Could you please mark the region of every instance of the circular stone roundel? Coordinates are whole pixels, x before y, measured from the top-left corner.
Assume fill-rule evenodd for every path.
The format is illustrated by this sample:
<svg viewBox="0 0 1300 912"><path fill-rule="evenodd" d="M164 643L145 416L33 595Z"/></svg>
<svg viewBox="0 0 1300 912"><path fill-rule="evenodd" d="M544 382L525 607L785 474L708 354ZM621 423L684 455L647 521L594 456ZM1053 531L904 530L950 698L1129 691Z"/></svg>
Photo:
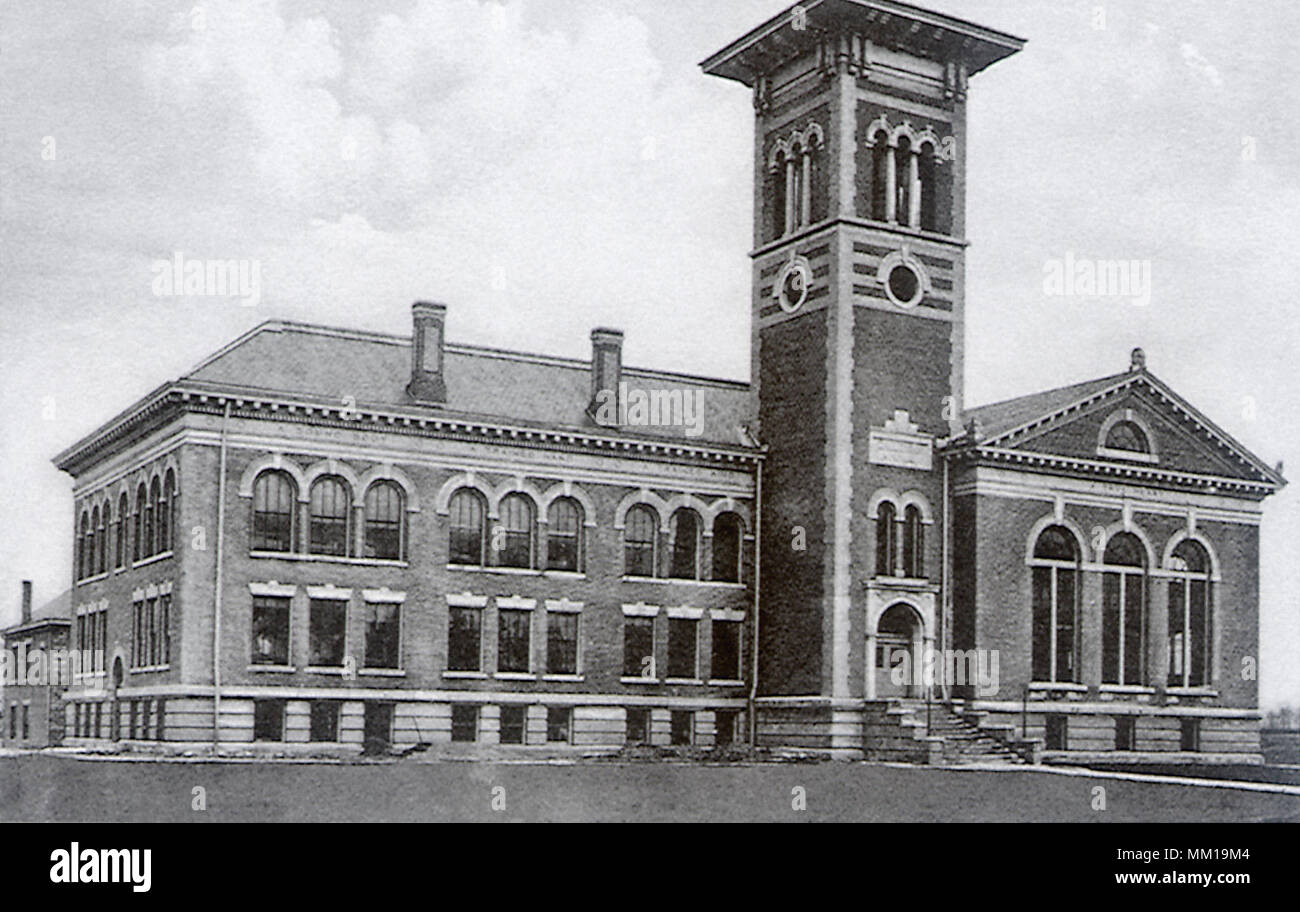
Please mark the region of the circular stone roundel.
<svg viewBox="0 0 1300 912"><path fill-rule="evenodd" d="M808 261L802 257L796 257L785 265L778 276L774 292L780 307L784 312L792 314L799 310L806 301L811 285L811 271Z"/></svg>
<svg viewBox="0 0 1300 912"><path fill-rule="evenodd" d="M918 259L906 250L892 252L882 260L877 272L877 279L883 287L887 297L894 305L903 308L912 308L920 304L929 288L928 276Z"/></svg>

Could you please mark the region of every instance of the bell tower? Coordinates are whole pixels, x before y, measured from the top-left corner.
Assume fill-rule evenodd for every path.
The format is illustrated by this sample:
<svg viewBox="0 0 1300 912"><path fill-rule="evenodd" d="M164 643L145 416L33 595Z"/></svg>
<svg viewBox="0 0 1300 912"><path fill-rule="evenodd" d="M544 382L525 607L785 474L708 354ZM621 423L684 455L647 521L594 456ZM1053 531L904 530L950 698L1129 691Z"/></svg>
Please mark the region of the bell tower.
<svg viewBox="0 0 1300 912"><path fill-rule="evenodd" d="M798 743L854 754L862 752L861 707L881 695L876 647L909 634L913 645L940 644L944 635L942 467L935 455L936 442L961 431L964 314L966 101L969 79L1025 44L1013 36L892 0L803 0L701 63L706 73L742 83L752 91L755 114L751 375L760 437L769 450L764 477L759 694L759 743L799 730Z"/></svg>

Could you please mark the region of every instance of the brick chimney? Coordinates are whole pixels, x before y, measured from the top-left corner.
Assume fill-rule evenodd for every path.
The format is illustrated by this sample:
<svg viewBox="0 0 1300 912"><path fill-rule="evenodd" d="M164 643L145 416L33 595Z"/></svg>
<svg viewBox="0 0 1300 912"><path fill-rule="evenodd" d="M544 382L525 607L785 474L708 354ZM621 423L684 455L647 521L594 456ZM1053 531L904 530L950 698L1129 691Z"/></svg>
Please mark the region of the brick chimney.
<svg viewBox="0 0 1300 912"><path fill-rule="evenodd" d="M619 424L619 389L621 377L623 334L619 329L597 328L592 331L592 391L588 414L599 425L616 428Z"/></svg>
<svg viewBox="0 0 1300 912"><path fill-rule="evenodd" d="M406 391L412 399L422 403L445 404L446 398L444 346L446 315L447 308L443 303L417 302L412 306L413 322L411 381Z"/></svg>
<svg viewBox="0 0 1300 912"><path fill-rule="evenodd" d="M32 608L32 582L29 580L23 580L21 584L21 622L25 624L31 620Z"/></svg>

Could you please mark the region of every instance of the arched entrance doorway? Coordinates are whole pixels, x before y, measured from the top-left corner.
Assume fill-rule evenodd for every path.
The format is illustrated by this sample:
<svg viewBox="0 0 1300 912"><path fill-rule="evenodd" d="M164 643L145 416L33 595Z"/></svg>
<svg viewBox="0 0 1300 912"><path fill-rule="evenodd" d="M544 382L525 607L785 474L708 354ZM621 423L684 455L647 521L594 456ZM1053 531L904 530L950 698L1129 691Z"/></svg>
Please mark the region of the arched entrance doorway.
<svg viewBox="0 0 1300 912"><path fill-rule="evenodd" d="M918 678L917 663L920 657L923 633L921 619L913 607L903 602L898 602L886 609L877 622L875 638L875 693L878 698L919 696L923 690L916 682Z"/></svg>

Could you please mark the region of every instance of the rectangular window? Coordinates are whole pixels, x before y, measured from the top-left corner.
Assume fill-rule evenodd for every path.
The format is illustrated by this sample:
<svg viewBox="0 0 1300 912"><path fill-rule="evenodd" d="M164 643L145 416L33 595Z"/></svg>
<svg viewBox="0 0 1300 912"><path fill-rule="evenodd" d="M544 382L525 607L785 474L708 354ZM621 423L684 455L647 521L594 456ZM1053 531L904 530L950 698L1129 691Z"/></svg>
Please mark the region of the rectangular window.
<svg viewBox="0 0 1300 912"><path fill-rule="evenodd" d="M254 740L278 742L284 740L284 727L285 701L270 699L268 700L254 700Z"/></svg>
<svg viewBox="0 0 1300 912"><path fill-rule="evenodd" d="M1057 714L1046 716L1046 737L1045 749L1059 751L1068 750L1068 733L1067 716Z"/></svg>
<svg viewBox="0 0 1300 912"><path fill-rule="evenodd" d="M716 715L716 743L719 747L734 744L736 737L736 729L738 713L734 711L719 711Z"/></svg>
<svg viewBox="0 0 1300 912"><path fill-rule="evenodd" d="M345 652L347 601L312 599L309 608L309 665L317 667L338 667L343 665Z"/></svg>
<svg viewBox="0 0 1300 912"><path fill-rule="evenodd" d="M711 678L715 680L726 680L730 681L741 680L740 657L740 623L714 620L712 624L712 643Z"/></svg>
<svg viewBox="0 0 1300 912"><path fill-rule="evenodd" d="M571 743L572 708L568 707L547 707L547 741L551 743Z"/></svg>
<svg viewBox="0 0 1300 912"><path fill-rule="evenodd" d="M254 597L252 617L252 665L286 666L290 664L289 657L290 599L286 597Z"/></svg>
<svg viewBox="0 0 1300 912"><path fill-rule="evenodd" d="M481 642L482 608L451 607L449 611L448 671L481 671Z"/></svg>
<svg viewBox="0 0 1300 912"><path fill-rule="evenodd" d="M137 701L132 700L128 702L128 738L134 740L137 738Z"/></svg>
<svg viewBox="0 0 1300 912"><path fill-rule="evenodd" d="M155 704L155 740L161 741L166 740L166 730L165 726L166 712L166 699L158 699Z"/></svg>
<svg viewBox="0 0 1300 912"><path fill-rule="evenodd" d="M560 529L552 527L547 531L547 569L574 572L578 571L579 533L576 522L572 528Z"/></svg>
<svg viewBox="0 0 1300 912"><path fill-rule="evenodd" d="M9 738L12 740L17 737L18 708L17 703L10 703L9 730Z"/></svg>
<svg viewBox="0 0 1300 912"><path fill-rule="evenodd" d="M654 617L624 617L624 659L623 676L628 677L643 677L649 679L655 679L653 640Z"/></svg>
<svg viewBox="0 0 1300 912"><path fill-rule="evenodd" d="M363 727L363 749L369 752L386 752L391 747L394 712L394 704L386 702L369 702L364 703Z"/></svg>
<svg viewBox="0 0 1300 912"><path fill-rule="evenodd" d="M502 705L500 709L500 744L525 744L525 739L527 707L520 705Z"/></svg>
<svg viewBox="0 0 1300 912"><path fill-rule="evenodd" d="M692 744L693 713L688 711L672 711L670 719L670 733L671 743L676 746L686 746Z"/></svg>
<svg viewBox="0 0 1300 912"><path fill-rule="evenodd" d="M469 704L452 704L452 717L451 738L453 742L473 742L477 740L478 722L479 709L477 705Z"/></svg>
<svg viewBox="0 0 1300 912"><path fill-rule="evenodd" d="M650 710L641 708L627 709L627 744L641 744L648 743L650 731Z"/></svg>
<svg viewBox="0 0 1300 912"><path fill-rule="evenodd" d="M547 615L547 672L551 674L577 674L577 655L579 615L575 613L561 612L552 612Z"/></svg>
<svg viewBox="0 0 1300 912"><path fill-rule="evenodd" d="M670 618L668 634L668 678L693 679L697 677L697 644L698 622L692 619L680 618Z"/></svg>
<svg viewBox="0 0 1300 912"><path fill-rule="evenodd" d="M364 637L364 664L367 669L398 669L400 665L400 605L396 603L372 603L366 605Z"/></svg>
<svg viewBox="0 0 1300 912"><path fill-rule="evenodd" d="M1183 718L1180 724L1180 750L1184 752L1198 752L1200 748L1200 720L1195 718Z"/></svg>
<svg viewBox="0 0 1300 912"><path fill-rule="evenodd" d="M340 704L336 701L318 700L310 702L310 741L315 742L335 742L339 740L338 735L340 712Z"/></svg>
<svg viewBox="0 0 1300 912"><path fill-rule="evenodd" d="M530 644L531 612L523 610L500 610L498 618L499 627L498 646L498 672L528 672L530 668Z"/></svg>
<svg viewBox="0 0 1300 912"><path fill-rule="evenodd" d="M159 596L158 605L158 620L157 624L159 643L158 665L170 665L171 642L170 633L170 620L171 594Z"/></svg>
<svg viewBox="0 0 1300 912"><path fill-rule="evenodd" d="M22 740L28 740L30 736L30 730L29 726L30 718L30 704L24 703L21 708L22 710Z"/></svg>
<svg viewBox="0 0 1300 912"><path fill-rule="evenodd" d="M1115 719L1116 732L1115 737L1115 750L1120 751L1135 751L1136 716L1120 716Z"/></svg>
<svg viewBox="0 0 1300 912"><path fill-rule="evenodd" d="M157 598L149 598L145 604L145 623L146 631L145 635L146 653L146 664L151 667L157 664L158 644L156 621Z"/></svg>

